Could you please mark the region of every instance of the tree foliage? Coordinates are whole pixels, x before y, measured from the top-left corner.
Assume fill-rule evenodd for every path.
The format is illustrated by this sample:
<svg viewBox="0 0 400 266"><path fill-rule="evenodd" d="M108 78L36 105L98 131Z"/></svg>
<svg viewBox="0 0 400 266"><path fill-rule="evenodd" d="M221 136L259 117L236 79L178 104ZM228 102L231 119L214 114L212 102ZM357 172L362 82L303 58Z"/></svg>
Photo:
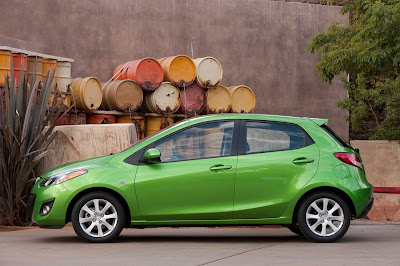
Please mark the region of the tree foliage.
<svg viewBox="0 0 400 266"><path fill-rule="evenodd" d="M379 139L400 140L400 79L399 75L400 57L400 0L355 0L346 4L341 10L342 14L352 12L352 19L350 23L343 21L333 22L325 33L316 33L309 44L310 51L321 55L321 59L316 65L317 72L325 82L330 82L336 77L342 79L350 97L339 102L338 106L349 111L348 119L355 130L362 130L365 125L364 121L370 118L376 123L370 138Z"/></svg>

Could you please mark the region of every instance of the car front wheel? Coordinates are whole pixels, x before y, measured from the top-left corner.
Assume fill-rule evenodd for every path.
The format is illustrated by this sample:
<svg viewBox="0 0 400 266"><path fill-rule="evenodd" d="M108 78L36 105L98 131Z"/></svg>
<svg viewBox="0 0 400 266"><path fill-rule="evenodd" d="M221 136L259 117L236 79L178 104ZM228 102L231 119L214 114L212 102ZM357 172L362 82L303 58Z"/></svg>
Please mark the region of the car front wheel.
<svg viewBox="0 0 400 266"><path fill-rule="evenodd" d="M118 236L124 227L125 218L124 209L120 202L111 194L103 192L94 192L86 195L77 201L72 211L72 224L76 234L85 240L91 242L110 242Z"/></svg>
<svg viewBox="0 0 400 266"><path fill-rule="evenodd" d="M301 203L298 214L298 224L301 231L307 238L316 242L333 242L341 238L347 231L350 225L351 215L349 207L343 199L334 193L328 192L320 192L313 194L307 198Z"/></svg>

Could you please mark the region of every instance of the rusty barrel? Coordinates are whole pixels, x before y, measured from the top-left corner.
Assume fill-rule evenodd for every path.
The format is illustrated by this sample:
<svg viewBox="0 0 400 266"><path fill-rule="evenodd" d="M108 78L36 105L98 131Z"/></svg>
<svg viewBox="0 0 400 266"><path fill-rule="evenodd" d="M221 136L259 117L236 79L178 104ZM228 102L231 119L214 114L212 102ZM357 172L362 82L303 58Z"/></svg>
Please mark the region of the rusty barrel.
<svg viewBox="0 0 400 266"><path fill-rule="evenodd" d="M202 58L198 58L193 60L195 64L196 68L196 81L201 87L206 88L214 87L219 84L222 79L223 75L223 72L222 67L218 60L212 57L206 57Z"/></svg>
<svg viewBox="0 0 400 266"><path fill-rule="evenodd" d="M97 110L101 104L102 100L102 90L100 82L94 77L88 77L84 78L79 78L73 79L71 84L72 88L71 95L71 102L76 104L76 108L89 111L92 110Z"/></svg>
<svg viewBox="0 0 400 266"><path fill-rule="evenodd" d="M167 114L171 114L175 112L179 109L181 103L180 92L178 88L174 87L171 83L167 82L163 82L155 91L151 92L147 92L144 98L142 109L146 112L158 113Z"/></svg>
<svg viewBox="0 0 400 266"><path fill-rule="evenodd" d="M145 134L145 118L144 116L132 115L122 115L116 117L116 123L131 123L135 124L137 135L137 140L144 138Z"/></svg>
<svg viewBox="0 0 400 266"><path fill-rule="evenodd" d="M123 80L128 79L127 76L127 70L130 65L133 61L129 61L125 63L123 63L121 64L116 67L113 73L113 80Z"/></svg>
<svg viewBox="0 0 400 266"><path fill-rule="evenodd" d="M34 72L35 74L35 76L33 82L42 80L42 70L43 58L36 56L28 56L27 63L27 71L28 81L31 85Z"/></svg>
<svg viewBox="0 0 400 266"><path fill-rule="evenodd" d="M14 53L13 51L12 55L14 70L14 75L15 83L18 85L20 81L20 77L21 71L23 74L23 79L27 71L27 55L22 53Z"/></svg>
<svg viewBox="0 0 400 266"><path fill-rule="evenodd" d="M86 113L82 112L76 112L78 113L72 112L70 112L61 117L57 120L57 126L66 125L82 125L86 124Z"/></svg>
<svg viewBox="0 0 400 266"><path fill-rule="evenodd" d="M115 115L107 114L90 114L87 118L87 124L114 124L116 119Z"/></svg>
<svg viewBox="0 0 400 266"><path fill-rule="evenodd" d="M217 113L227 113L230 111L232 103L232 99L230 93L227 88L221 85L217 85L216 87L208 89L206 95L206 112L210 114Z"/></svg>
<svg viewBox="0 0 400 266"><path fill-rule="evenodd" d="M199 86L198 84L194 83L181 90L181 101L180 112L191 115L194 115L199 114L204 110L206 101L206 97L204 89Z"/></svg>
<svg viewBox="0 0 400 266"><path fill-rule="evenodd" d="M174 56L168 57L163 60L161 64L164 72L164 81L170 82L174 85L180 87L187 86L193 83L195 79L196 75L196 67L192 59L184 55Z"/></svg>
<svg viewBox="0 0 400 266"><path fill-rule="evenodd" d="M57 86L61 93L64 98L63 103L67 108L69 108L71 104L71 92L68 91L68 86L70 85L71 81L71 62L65 61L57 61L56 67L57 66L56 70L57 82Z"/></svg>
<svg viewBox="0 0 400 266"><path fill-rule="evenodd" d="M5 85L6 77L9 76L10 78L11 70L11 62L12 58L11 51L4 50L0 50L0 85Z"/></svg>
<svg viewBox="0 0 400 266"><path fill-rule="evenodd" d="M143 92L140 86L135 82L131 80L118 80L107 83L102 83L102 109L107 110L129 111L134 111L138 109L141 105L143 100Z"/></svg>
<svg viewBox="0 0 400 266"><path fill-rule="evenodd" d="M226 88L229 90L229 91L232 97L232 112L235 113L250 113L254 110L256 101L254 93L249 87L242 85L239 86L235 86Z"/></svg>
<svg viewBox="0 0 400 266"><path fill-rule="evenodd" d="M174 123L174 121L173 117L157 117L147 116L145 122L145 135L146 137L152 135L156 133L160 130Z"/></svg>
<svg viewBox="0 0 400 266"><path fill-rule="evenodd" d="M42 65L42 82L44 82L48 74L49 76L54 69L55 71L57 61L56 59L43 58ZM54 82L52 83L57 82L57 77L55 74L53 81Z"/></svg>
<svg viewBox="0 0 400 266"><path fill-rule="evenodd" d="M159 87L159 86L163 80L163 74L164 76L163 70L160 64L155 59L151 58L146 58L142 59L136 60L129 65L126 71L126 75L127 79L131 79L137 82L144 90L148 91L152 91Z"/></svg>

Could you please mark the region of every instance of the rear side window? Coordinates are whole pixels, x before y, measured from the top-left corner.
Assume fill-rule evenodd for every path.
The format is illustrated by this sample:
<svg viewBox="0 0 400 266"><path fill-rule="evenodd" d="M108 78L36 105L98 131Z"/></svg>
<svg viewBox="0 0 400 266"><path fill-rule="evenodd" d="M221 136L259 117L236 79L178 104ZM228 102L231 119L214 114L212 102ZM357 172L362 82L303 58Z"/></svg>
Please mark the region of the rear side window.
<svg viewBox="0 0 400 266"><path fill-rule="evenodd" d="M344 147L350 148L353 149L348 143L344 140L334 131L326 125L325 124L320 127L326 132L340 145Z"/></svg>
<svg viewBox="0 0 400 266"><path fill-rule="evenodd" d="M301 148L313 143L307 134L298 126L290 124L282 123L259 122L247 121L246 124L246 154L254 153L278 151L296 149Z"/></svg>

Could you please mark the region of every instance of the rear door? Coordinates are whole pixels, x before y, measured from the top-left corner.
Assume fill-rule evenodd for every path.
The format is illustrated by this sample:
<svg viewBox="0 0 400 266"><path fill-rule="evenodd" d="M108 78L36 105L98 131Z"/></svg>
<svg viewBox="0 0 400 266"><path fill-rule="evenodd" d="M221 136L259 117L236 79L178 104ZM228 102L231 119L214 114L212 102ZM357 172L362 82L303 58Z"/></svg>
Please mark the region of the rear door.
<svg viewBox="0 0 400 266"><path fill-rule="evenodd" d="M279 217L297 193L315 174L317 170L319 159L319 150L317 146L303 129L298 125L287 123L251 120L243 120L241 124L241 129L237 169L236 180L234 206L234 218L240 219L257 218L268 218Z"/></svg>

